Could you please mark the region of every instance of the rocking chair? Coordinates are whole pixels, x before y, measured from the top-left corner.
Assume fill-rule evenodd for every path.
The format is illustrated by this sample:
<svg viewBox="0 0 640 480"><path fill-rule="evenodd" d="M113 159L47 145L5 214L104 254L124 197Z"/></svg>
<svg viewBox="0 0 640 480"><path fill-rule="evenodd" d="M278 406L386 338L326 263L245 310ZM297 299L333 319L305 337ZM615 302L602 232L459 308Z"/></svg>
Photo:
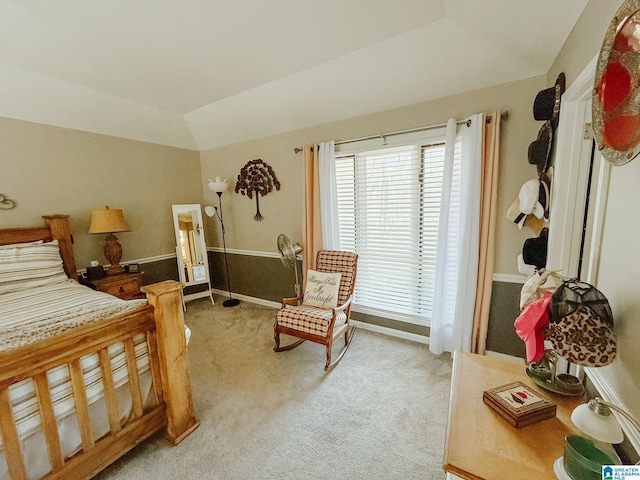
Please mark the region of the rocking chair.
<svg viewBox="0 0 640 480"><path fill-rule="evenodd" d="M337 299L338 306L334 308L323 308L302 304L303 296L282 299L282 308L278 312L274 327L275 352L287 351L296 347L306 340L321 344L326 346L326 362L324 370L327 371L335 367L342 358L350 345L356 327L349 325L350 314L357 269L358 254L342 251L321 250L317 253L315 270L319 272L332 273L341 273ZM332 362L332 351L333 343L339 336L344 336L345 345ZM292 344L280 346L280 333L300 338Z"/></svg>

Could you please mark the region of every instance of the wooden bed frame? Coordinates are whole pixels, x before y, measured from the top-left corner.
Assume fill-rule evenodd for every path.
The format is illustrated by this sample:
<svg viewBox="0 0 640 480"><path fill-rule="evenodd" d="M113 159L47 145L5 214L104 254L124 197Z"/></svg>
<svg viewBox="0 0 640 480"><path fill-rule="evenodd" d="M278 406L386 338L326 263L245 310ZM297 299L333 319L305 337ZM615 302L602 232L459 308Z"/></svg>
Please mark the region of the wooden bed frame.
<svg viewBox="0 0 640 480"><path fill-rule="evenodd" d="M52 338L4 353L0 353L0 433L11 480L26 479L27 474L9 399L8 386L27 378L33 379L37 395L43 431L52 469L45 479L89 479L153 433L163 429L166 438L174 445L178 444L199 426L193 407L181 295L183 284L173 281L166 281L141 288L147 295L148 305L141 310L74 329ZM59 365L69 366L82 442L81 451L69 458L63 458L46 372ZM44 216L46 227L0 229L0 245L45 240L58 240L65 271L70 278L78 279L67 215ZM96 352L100 359L110 432L98 440L94 440L88 413L88 403L80 363L82 357ZM108 346L120 342L124 344L133 407L131 419L121 426L117 405L115 389L109 365ZM144 412L135 358L133 337L140 333L146 334L156 405Z"/></svg>

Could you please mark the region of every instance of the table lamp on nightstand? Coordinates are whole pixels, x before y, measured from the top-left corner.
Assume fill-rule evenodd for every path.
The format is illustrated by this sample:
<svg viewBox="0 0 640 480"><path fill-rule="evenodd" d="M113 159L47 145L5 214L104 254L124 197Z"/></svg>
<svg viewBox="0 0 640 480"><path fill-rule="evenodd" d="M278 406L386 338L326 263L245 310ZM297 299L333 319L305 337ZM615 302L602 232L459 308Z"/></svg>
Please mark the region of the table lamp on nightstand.
<svg viewBox="0 0 640 480"><path fill-rule="evenodd" d="M126 232L131 231L121 209L112 209L107 206L103 209L93 210L89 232L91 234L107 233L103 251L106 259L111 263L106 275L112 275L124 273L125 269L119 263L122 257L122 247L114 233Z"/></svg>
<svg viewBox="0 0 640 480"><path fill-rule="evenodd" d="M621 443L624 439L623 431L617 419L613 417L612 412L616 412L631 426L640 433L640 424L628 411L596 396L587 402L576 407L571 414L571 419L574 424L586 437L575 435L570 435L566 438L564 456L559 458L554 465L554 469L559 479L582 480L600 480L602 466L611 465L621 465L621 461L611 443Z"/></svg>

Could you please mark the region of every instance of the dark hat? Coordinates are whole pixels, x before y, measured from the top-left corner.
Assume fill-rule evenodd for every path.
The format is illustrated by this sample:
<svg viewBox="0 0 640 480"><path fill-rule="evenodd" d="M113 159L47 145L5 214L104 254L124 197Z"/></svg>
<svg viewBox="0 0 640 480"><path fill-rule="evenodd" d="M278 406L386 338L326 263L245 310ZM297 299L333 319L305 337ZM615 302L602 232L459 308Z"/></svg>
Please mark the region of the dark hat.
<svg viewBox="0 0 640 480"><path fill-rule="evenodd" d="M560 73L557 78L554 86L543 90L538 93L535 99L533 107L533 112L535 120L550 120L552 128L555 129L557 125L560 109L560 105L561 97L565 89L565 77L564 73Z"/></svg>
<svg viewBox="0 0 640 480"><path fill-rule="evenodd" d="M548 237L548 228L543 228L539 237L535 237L526 239L523 246L522 253L523 260L525 264L531 265L535 266L538 270L546 268Z"/></svg>
<svg viewBox="0 0 640 480"><path fill-rule="evenodd" d="M545 338L551 342L558 355L575 364L591 367L598 367L607 365L615 359L616 353L616 341L613 323L613 315L607 299L602 293L590 284L572 278L560 285L553 294L551 302L551 311L550 320L545 332Z"/></svg>
<svg viewBox="0 0 640 480"><path fill-rule="evenodd" d="M539 174L547 171L551 161L551 152L553 140L553 131L550 121L545 121L538 133L538 138L529 145L528 154L528 160L529 164L536 165Z"/></svg>

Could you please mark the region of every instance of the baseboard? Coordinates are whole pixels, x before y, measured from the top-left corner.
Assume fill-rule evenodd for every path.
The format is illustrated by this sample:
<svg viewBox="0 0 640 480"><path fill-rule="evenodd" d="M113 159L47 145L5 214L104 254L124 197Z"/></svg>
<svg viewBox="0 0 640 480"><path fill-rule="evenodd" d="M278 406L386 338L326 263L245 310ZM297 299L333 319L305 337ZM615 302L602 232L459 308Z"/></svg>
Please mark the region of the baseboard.
<svg viewBox="0 0 640 480"><path fill-rule="evenodd" d="M402 331L363 322L354 320L349 322L361 329L391 336L424 344L429 344L429 338L424 336ZM281 309L281 304L280 303L231 292L231 296L237 299L276 309ZM229 292L217 289L212 289L213 293L223 296L229 296Z"/></svg>
<svg viewBox="0 0 640 480"><path fill-rule="evenodd" d="M239 300L253 303L264 306L271 307L275 309L281 309L281 303L258 298L232 292L231 297ZM212 292L221 296L228 297L230 292L213 288L212 287Z"/></svg>
<svg viewBox="0 0 640 480"><path fill-rule="evenodd" d="M423 344L429 344L429 337L394 329L356 320L351 320L350 323L357 326L359 328L377 333L412 341Z"/></svg>

